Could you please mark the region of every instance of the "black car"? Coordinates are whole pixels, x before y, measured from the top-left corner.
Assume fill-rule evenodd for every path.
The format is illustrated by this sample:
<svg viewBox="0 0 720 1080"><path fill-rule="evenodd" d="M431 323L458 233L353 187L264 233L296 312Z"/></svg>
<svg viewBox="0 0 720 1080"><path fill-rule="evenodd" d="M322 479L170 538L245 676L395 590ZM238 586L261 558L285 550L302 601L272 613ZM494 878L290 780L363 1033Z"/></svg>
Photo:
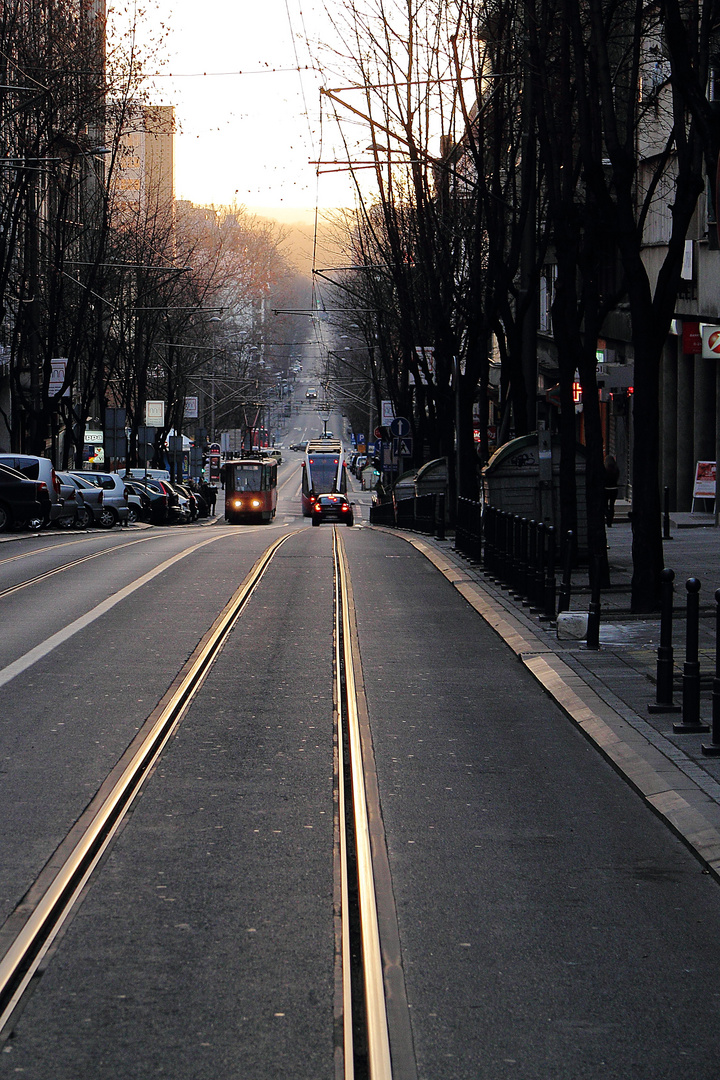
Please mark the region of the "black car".
<svg viewBox="0 0 720 1080"><path fill-rule="evenodd" d="M319 526L323 520L353 526L353 511L352 506L344 494L336 493L319 495L312 507L311 518L312 526Z"/></svg>
<svg viewBox="0 0 720 1080"><path fill-rule="evenodd" d="M47 485L42 481L31 480L21 472L0 463L0 531L8 531L12 528L27 526L33 529L38 529L50 522L51 510L51 499Z"/></svg>
<svg viewBox="0 0 720 1080"><path fill-rule="evenodd" d="M125 481L125 486L128 491L140 496L143 507L144 521L154 524L164 524L168 522L169 511L168 506L169 502L167 493L149 477L147 482L141 479L134 478L130 481Z"/></svg>

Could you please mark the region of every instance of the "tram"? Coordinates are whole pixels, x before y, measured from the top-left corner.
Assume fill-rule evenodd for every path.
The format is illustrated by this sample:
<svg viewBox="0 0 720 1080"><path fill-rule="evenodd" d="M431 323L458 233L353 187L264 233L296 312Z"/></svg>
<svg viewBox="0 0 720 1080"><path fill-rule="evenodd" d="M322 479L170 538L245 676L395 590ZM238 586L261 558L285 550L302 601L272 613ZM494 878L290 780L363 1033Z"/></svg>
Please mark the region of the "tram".
<svg viewBox="0 0 720 1080"><path fill-rule="evenodd" d="M309 441L306 450L302 468L301 504L303 517L311 516L313 503L318 495L336 492L347 493L347 471L342 443L338 439L323 438Z"/></svg>
<svg viewBox="0 0 720 1080"><path fill-rule="evenodd" d="M264 459L249 458L225 461L221 469L221 477L225 490L225 520L231 524L254 522L270 522L275 516L277 504L277 462L269 458Z"/></svg>

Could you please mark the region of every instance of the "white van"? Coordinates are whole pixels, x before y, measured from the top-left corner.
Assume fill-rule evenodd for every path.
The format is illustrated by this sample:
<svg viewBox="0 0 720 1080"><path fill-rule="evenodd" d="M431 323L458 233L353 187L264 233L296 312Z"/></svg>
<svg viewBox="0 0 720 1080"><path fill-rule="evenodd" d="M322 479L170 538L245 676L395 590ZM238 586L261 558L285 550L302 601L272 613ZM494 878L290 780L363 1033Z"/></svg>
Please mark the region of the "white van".
<svg viewBox="0 0 720 1080"><path fill-rule="evenodd" d="M118 474L123 478L126 474L130 478L141 479L145 477L162 480L170 481L170 474L169 470L152 468L133 468L129 470L122 469L118 470Z"/></svg>

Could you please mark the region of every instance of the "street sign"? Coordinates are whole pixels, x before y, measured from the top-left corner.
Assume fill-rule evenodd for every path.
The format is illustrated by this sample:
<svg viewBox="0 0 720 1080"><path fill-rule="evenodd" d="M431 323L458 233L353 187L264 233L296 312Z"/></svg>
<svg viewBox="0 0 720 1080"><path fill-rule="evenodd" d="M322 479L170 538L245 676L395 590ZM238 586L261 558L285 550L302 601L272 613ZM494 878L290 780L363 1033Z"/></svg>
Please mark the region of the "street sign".
<svg viewBox="0 0 720 1080"><path fill-rule="evenodd" d="M404 437L410 434L410 422L404 417L394 417L389 426L392 435L396 437Z"/></svg>
<svg viewBox="0 0 720 1080"><path fill-rule="evenodd" d="M405 437L403 438L398 438L398 450L397 452L399 457L411 457L413 452L413 441L412 437Z"/></svg>

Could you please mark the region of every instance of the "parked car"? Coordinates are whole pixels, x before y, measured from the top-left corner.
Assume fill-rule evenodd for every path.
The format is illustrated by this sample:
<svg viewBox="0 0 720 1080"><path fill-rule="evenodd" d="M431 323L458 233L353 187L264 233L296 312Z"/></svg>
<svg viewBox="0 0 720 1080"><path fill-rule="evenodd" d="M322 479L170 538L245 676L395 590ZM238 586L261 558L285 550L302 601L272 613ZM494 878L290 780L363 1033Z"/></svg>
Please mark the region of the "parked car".
<svg viewBox="0 0 720 1080"><path fill-rule="evenodd" d="M61 489L61 496L66 510L71 509L74 503L75 510L74 517L64 516L58 520L58 525L65 528L78 527L86 527L88 523L89 513L84 504L82 494L68 475L61 472L56 472Z"/></svg>
<svg viewBox="0 0 720 1080"><path fill-rule="evenodd" d="M30 480L24 473L0 464L0 532L25 526L35 529L41 528L50 521L51 507L50 496L45 482Z"/></svg>
<svg viewBox="0 0 720 1080"><path fill-rule="evenodd" d="M177 481L175 482L169 482L174 489L178 492L179 497L187 500L188 507L191 521L195 521L200 516L199 509L199 502L194 491L186 485Z"/></svg>
<svg viewBox="0 0 720 1080"><path fill-rule="evenodd" d="M134 495L139 498L142 506L141 520L154 524L165 524L168 520L168 495L162 490L144 483L142 479L126 480L124 484L129 496Z"/></svg>
<svg viewBox="0 0 720 1080"><path fill-rule="evenodd" d="M128 524L134 524L143 519L144 505L141 496L132 491L125 484L125 489L128 505Z"/></svg>
<svg viewBox="0 0 720 1080"><path fill-rule="evenodd" d="M89 471L80 473L73 472L73 474L98 486L103 490L103 506L100 524L109 528L118 523L122 525L127 524L129 515L128 502L123 479L116 473L109 473Z"/></svg>
<svg viewBox="0 0 720 1080"><path fill-rule="evenodd" d="M168 481L160 481L176 495L177 499L177 504L171 506L171 515L174 515L176 523L183 524L189 524L193 519L194 509L192 500L187 492L183 490L181 485Z"/></svg>
<svg viewBox="0 0 720 1080"><path fill-rule="evenodd" d="M143 468L133 468L127 471L123 469L118 470L118 474L125 479L143 479L147 477L166 480L170 480L170 474L167 469Z"/></svg>
<svg viewBox="0 0 720 1080"><path fill-rule="evenodd" d="M278 465L282 464L282 454L281 450L277 447L272 447L262 451L262 455L263 457L275 459Z"/></svg>
<svg viewBox="0 0 720 1080"><path fill-rule="evenodd" d="M0 463L25 475L28 479L45 483L50 497L51 504L50 523L57 523L62 517L70 518L73 523L76 517L77 504L75 500L66 509L62 496L60 483L53 465L50 459L40 456L11 453L1 453L0 458Z"/></svg>
<svg viewBox="0 0 720 1080"><path fill-rule="evenodd" d="M78 523L82 528L95 524L102 525L103 495L103 490L83 479L81 475L70 473L57 473L62 483L70 483L75 486L78 500L79 519Z"/></svg>
<svg viewBox="0 0 720 1080"><path fill-rule="evenodd" d="M198 518L205 518L210 516L210 500L211 490L210 485L205 484L201 484L197 481L191 479L185 486L189 488L193 493L197 504Z"/></svg>
<svg viewBox="0 0 720 1080"><path fill-rule="evenodd" d="M151 478L149 477L145 480L134 479L132 483L141 483L146 489L164 494L167 501L166 506L167 512L166 523L171 524L184 523L190 516L186 501L174 488L168 480Z"/></svg>
<svg viewBox="0 0 720 1080"><path fill-rule="evenodd" d="M367 463L368 459L367 455L363 454L358 454L355 459L352 469L353 474L359 479L361 475L362 470Z"/></svg>
<svg viewBox="0 0 720 1080"><path fill-rule="evenodd" d="M313 526L319 526L324 520L352 526L354 518L352 506L345 495L337 493L319 495L312 507L311 520Z"/></svg>

